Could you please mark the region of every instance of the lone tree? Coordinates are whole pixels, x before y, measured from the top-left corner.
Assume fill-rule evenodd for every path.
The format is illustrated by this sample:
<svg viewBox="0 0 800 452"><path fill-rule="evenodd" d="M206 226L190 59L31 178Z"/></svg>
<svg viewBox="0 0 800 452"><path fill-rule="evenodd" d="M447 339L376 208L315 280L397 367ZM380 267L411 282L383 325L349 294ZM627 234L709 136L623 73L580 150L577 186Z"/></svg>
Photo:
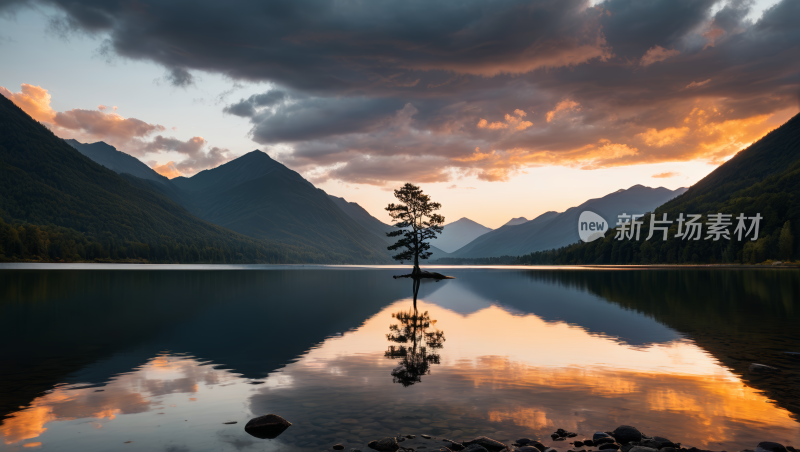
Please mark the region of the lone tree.
<svg viewBox="0 0 800 452"><path fill-rule="evenodd" d="M429 195L425 195L419 187L407 182L402 188L394 190L395 197L399 200L401 204L389 204L386 209L395 222L393 226L401 229L386 233L388 237L403 236L396 243L388 247L389 250L395 251L402 248L406 249L391 257L398 261L414 260L414 267L411 276L420 275L419 259L427 259L431 254L428 240L436 238L436 234L440 234L443 230L444 216L432 212L441 209L441 204L432 202Z"/></svg>

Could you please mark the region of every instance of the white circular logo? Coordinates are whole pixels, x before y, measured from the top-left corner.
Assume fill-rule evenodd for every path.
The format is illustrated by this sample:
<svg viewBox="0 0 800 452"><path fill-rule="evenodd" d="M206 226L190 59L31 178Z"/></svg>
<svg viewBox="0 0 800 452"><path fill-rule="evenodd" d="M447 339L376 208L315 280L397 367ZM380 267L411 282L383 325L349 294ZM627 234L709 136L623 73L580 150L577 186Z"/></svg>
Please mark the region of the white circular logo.
<svg viewBox="0 0 800 452"><path fill-rule="evenodd" d="M578 230L581 241L590 242L604 237L604 235L608 228L606 220L596 213L589 211L585 211L580 214L578 225Z"/></svg>

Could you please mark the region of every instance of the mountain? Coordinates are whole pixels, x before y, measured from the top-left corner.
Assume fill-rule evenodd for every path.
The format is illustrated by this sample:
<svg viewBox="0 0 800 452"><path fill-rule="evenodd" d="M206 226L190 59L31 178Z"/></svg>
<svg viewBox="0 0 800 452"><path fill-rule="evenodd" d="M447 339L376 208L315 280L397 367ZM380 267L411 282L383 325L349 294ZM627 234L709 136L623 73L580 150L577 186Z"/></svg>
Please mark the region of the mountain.
<svg viewBox="0 0 800 452"><path fill-rule="evenodd" d="M559 214L553 211L542 214L532 220L525 222L523 228L522 224L512 225L504 225L499 228L481 236L454 252L448 257L455 257L459 258L470 257L481 257L516 256L521 254L516 250L521 241L527 239L536 234L537 231Z"/></svg>
<svg viewBox="0 0 800 452"><path fill-rule="evenodd" d="M702 223L708 222L708 213L731 214L730 240L684 240L676 238L677 224L673 223L668 233L668 239L645 241L649 231L650 216L642 218L641 240L615 240L614 230L606 233L605 239L573 246L559 252L537 253L524 257L525 263L611 263L616 264L639 263L760 263L770 259L797 259L798 241L793 240L800 232L800 114L796 116L737 154L687 190L684 194L655 209L656 220L666 213L668 220L675 220L679 214L703 214ZM758 241L751 240L752 236L739 240L733 234L739 213L749 217L760 216ZM702 235L707 236L705 227Z"/></svg>
<svg viewBox="0 0 800 452"><path fill-rule="evenodd" d="M73 139L66 139L64 141L85 156L105 167L119 174L127 173L140 178L165 184L169 184L169 179L159 174L142 162L136 158L118 150L104 142L86 143L81 143Z"/></svg>
<svg viewBox="0 0 800 452"><path fill-rule="evenodd" d="M365 209L355 202L347 202L344 198L328 195L333 202L343 211L353 219L384 242L384 248L389 256L396 253L385 248L396 242L397 238L391 237L387 237L386 233L395 230L394 227L384 223L368 213ZM433 253L429 259L433 260L446 257L450 255L436 246L431 245L430 251Z"/></svg>
<svg viewBox="0 0 800 452"><path fill-rule="evenodd" d="M452 257L466 258L495 257L506 255L516 256L537 251L559 248L578 242L578 219L581 213L587 210L596 213L605 219L610 226L616 224L618 214L644 214L683 193L687 189L670 190L662 187L653 188L636 185L626 190L620 190L600 198L591 199L576 207L571 208L562 213L548 212L530 221L512 226L504 226L481 237L453 253Z"/></svg>
<svg viewBox="0 0 800 452"><path fill-rule="evenodd" d="M465 217L453 222L445 225L442 233L434 242L438 248L448 253L455 251L482 235L493 230Z"/></svg>
<svg viewBox="0 0 800 452"><path fill-rule="evenodd" d="M196 218L179 205L152 189L147 181L131 176L121 176L86 157L30 117L5 97L0 96L0 229L0 258L16 260L76 260L140 258L162 262L296 262L316 258L312 250L252 239Z"/></svg>
<svg viewBox="0 0 800 452"><path fill-rule="evenodd" d="M385 238L393 243L396 239L391 238L387 238L385 234L396 228L382 222L373 216L357 203L353 202L347 202L344 198L328 195L333 202L343 211L349 216L369 231L381 238Z"/></svg>
<svg viewBox="0 0 800 452"><path fill-rule="evenodd" d="M172 185L179 189L183 198L174 198L191 213L202 219L254 238L276 241L296 246L315 248L331 262L350 263L389 263L384 242L340 209L324 191L316 188L296 172L275 161L265 153L257 150L215 168L202 171L189 178L178 177L171 180Z"/></svg>
<svg viewBox="0 0 800 452"><path fill-rule="evenodd" d="M516 218L513 218L503 225L504 226L512 226L524 223L528 221L525 217L520 217Z"/></svg>

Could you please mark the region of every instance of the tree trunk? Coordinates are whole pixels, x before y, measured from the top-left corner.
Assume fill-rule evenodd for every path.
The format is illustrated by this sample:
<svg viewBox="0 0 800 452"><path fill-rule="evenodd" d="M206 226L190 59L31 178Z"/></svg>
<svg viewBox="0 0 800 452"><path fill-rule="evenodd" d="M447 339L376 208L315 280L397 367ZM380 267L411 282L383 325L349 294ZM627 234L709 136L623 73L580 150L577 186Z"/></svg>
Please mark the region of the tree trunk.
<svg viewBox="0 0 800 452"><path fill-rule="evenodd" d="M414 267L412 271L412 275L417 275L421 273L421 270L419 266L419 254L415 252L414 261Z"/></svg>

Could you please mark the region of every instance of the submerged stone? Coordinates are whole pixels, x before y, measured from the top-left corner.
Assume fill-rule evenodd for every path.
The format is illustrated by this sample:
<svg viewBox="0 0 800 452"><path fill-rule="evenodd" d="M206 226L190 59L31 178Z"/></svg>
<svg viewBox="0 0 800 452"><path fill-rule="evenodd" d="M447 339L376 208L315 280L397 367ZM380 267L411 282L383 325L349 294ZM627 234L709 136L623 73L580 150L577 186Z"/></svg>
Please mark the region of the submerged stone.
<svg viewBox="0 0 800 452"><path fill-rule="evenodd" d="M251 419L245 426L245 431L252 436L262 439L274 439L291 426L292 424L280 416L273 414L268 414L266 415Z"/></svg>
<svg viewBox="0 0 800 452"><path fill-rule="evenodd" d="M634 427L626 425L622 425L615 429L612 436L621 444L625 444L634 441L641 441L642 437L642 433Z"/></svg>
<svg viewBox="0 0 800 452"><path fill-rule="evenodd" d="M478 444L472 444L468 446L461 452L488 452L487 449L482 446Z"/></svg>
<svg viewBox="0 0 800 452"><path fill-rule="evenodd" d="M467 441L463 443L466 446L474 445L476 444L481 446L490 451L499 451L507 448L507 445L503 443L487 437L483 436L482 437L478 437L470 441Z"/></svg>
<svg viewBox="0 0 800 452"><path fill-rule="evenodd" d="M368 445L368 447L381 452L393 452L397 451L400 447L394 437L388 437L383 439L375 441L371 441Z"/></svg>

